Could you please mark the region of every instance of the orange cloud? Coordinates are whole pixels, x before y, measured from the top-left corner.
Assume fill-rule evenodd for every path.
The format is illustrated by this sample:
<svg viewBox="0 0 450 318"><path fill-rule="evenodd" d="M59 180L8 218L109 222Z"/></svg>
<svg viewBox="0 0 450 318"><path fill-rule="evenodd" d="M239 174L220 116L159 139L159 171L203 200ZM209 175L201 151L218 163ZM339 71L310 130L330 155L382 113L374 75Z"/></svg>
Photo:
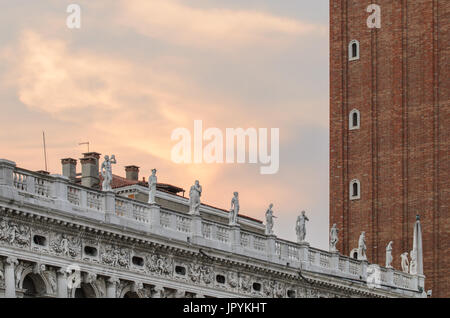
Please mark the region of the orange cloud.
<svg viewBox="0 0 450 318"><path fill-rule="evenodd" d="M238 46L245 46L259 44L270 45L279 44L285 40L309 34L318 34L326 36L327 28L319 24L307 23L258 11L221 9L207 9L193 8L174 0L137 0L133 1L121 0L118 21L123 24L146 36L185 45L220 49L229 51L234 49Z"/></svg>

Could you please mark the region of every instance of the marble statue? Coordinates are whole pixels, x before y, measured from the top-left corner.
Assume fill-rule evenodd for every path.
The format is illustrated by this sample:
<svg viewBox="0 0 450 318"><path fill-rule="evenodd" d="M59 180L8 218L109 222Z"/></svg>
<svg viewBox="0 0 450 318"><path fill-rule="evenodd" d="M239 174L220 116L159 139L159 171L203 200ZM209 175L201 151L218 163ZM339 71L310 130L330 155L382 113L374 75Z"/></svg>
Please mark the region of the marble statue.
<svg viewBox="0 0 450 318"><path fill-rule="evenodd" d="M358 247L358 259L367 261L366 251L367 249L365 239L365 232L362 232L359 238Z"/></svg>
<svg viewBox="0 0 450 318"><path fill-rule="evenodd" d="M266 212L266 230L265 234L268 235L272 235L273 233L273 224L274 226L273 218L277 218L273 215L273 204L270 204L269 207Z"/></svg>
<svg viewBox="0 0 450 318"><path fill-rule="evenodd" d="M201 204L200 199L202 191L202 186L200 185L198 180L196 180L194 185L191 186L189 194L189 198L190 214L195 215L200 215L200 206Z"/></svg>
<svg viewBox="0 0 450 318"><path fill-rule="evenodd" d="M229 224L232 225L236 225L237 223L237 218L239 211L240 206L239 205L239 197L238 192L234 192L234 195L231 201L231 206L230 213L229 218L230 216Z"/></svg>
<svg viewBox="0 0 450 318"><path fill-rule="evenodd" d="M393 241L390 241L386 248L386 268L393 268L392 265L393 258L392 253L392 248L393 250L392 244L393 246Z"/></svg>
<svg viewBox="0 0 450 318"><path fill-rule="evenodd" d="M156 174L157 170L156 169L152 169L152 174L149 178L149 183L148 181L149 187L149 198L148 203L150 204L154 204L156 203L155 199L156 193L157 177Z"/></svg>
<svg viewBox="0 0 450 318"><path fill-rule="evenodd" d="M401 257L401 263L402 271L405 273L409 273L409 265L408 252L404 252L400 257Z"/></svg>
<svg viewBox="0 0 450 318"><path fill-rule="evenodd" d="M115 155L111 155L111 159L108 155L105 155L104 160L104 161L101 166L101 174L103 178L102 189L104 191L111 191L112 189L111 185L112 179L112 164L116 164L117 162L115 158Z"/></svg>
<svg viewBox="0 0 450 318"><path fill-rule="evenodd" d="M339 240L338 238L338 234L339 230L337 228L337 224L333 224L333 225L330 231L330 252L336 252L338 251L336 247L337 244Z"/></svg>
<svg viewBox="0 0 450 318"><path fill-rule="evenodd" d="M306 237L306 221L310 221L309 220L305 213L307 212L303 211L302 210L301 215L298 216L296 224L296 231L298 243L304 242Z"/></svg>

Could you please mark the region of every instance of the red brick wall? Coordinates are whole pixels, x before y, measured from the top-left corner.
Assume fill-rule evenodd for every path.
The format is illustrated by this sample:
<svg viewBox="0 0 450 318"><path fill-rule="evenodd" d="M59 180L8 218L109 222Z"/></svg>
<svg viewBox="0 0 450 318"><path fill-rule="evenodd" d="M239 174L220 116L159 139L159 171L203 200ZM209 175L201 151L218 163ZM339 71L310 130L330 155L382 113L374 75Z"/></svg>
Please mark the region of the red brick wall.
<svg viewBox="0 0 450 318"><path fill-rule="evenodd" d="M450 297L450 225L449 204L450 192L449 133L450 128L449 83L449 42L450 1L428 0L380 0L376 1L348 0L330 0L330 93L330 224L337 223L341 231L339 250L348 255L351 249L356 248L360 231L366 231L369 261L385 265L385 248L389 241L394 240L394 267L400 269L400 254L412 250L412 238L415 215L420 214L422 219L424 247L424 261L427 289L433 289L433 295ZM382 11L382 29L369 29L366 24L367 16L366 7L372 3L380 4ZM355 107L361 112L361 129L353 132L348 130L348 114ZM362 188L361 199L357 201L349 201L349 182L353 179L360 179ZM360 42L360 60L348 62L348 44L353 38Z"/></svg>

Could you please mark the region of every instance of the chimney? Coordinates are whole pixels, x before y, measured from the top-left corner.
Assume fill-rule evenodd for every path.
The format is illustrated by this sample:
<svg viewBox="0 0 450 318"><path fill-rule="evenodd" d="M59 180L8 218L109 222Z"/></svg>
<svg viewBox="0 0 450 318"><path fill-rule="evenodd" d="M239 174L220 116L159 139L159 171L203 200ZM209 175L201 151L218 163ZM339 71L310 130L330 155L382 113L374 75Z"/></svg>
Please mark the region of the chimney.
<svg viewBox="0 0 450 318"><path fill-rule="evenodd" d="M82 175L81 184L84 186L94 188L98 188L100 183L99 176L99 164L100 154L95 152L90 152L88 153L84 153L84 158L81 158L80 160L82 167Z"/></svg>
<svg viewBox="0 0 450 318"><path fill-rule="evenodd" d="M139 168L138 166L130 165L132 166L127 166L125 167L126 175L126 179L132 181L138 181L139 179Z"/></svg>
<svg viewBox="0 0 450 318"><path fill-rule="evenodd" d="M71 182L74 182L76 178L76 170L77 160L72 158L64 158L66 159L61 159L62 167L62 172L63 176L68 177Z"/></svg>

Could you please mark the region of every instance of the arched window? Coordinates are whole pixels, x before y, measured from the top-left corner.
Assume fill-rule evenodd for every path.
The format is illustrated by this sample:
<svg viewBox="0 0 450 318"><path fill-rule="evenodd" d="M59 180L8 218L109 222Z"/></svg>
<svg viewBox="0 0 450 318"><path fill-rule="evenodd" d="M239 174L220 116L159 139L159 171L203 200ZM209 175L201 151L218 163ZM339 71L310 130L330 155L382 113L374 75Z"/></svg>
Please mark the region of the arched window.
<svg viewBox="0 0 450 318"><path fill-rule="evenodd" d="M75 291L74 299L75 298L96 298L96 295L94 290L90 284L82 283L81 284Z"/></svg>
<svg viewBox="0 0 450 318"><path fill-rule="evenodd" d="M350 257L354 259L358 259L358 248L354 248L350 253Z"/></svg>
<svg viewBox="0 0 450 318"><path fill-rule="evenodd" d="M361 198L361 193L360 184L359 180L355 179L350 182L350 190L349 188L350 194L350 200L357 200Z"/></svg>
<svg viewBox="0 0 450 318"><path fill-rule="evenodd" d="M26 298L34 298L41 297L46 294L46 288L45 284L43 280L40 276L36 274L31 273L27 275L26 275L23 281L22 286L23 291L24 289L24 293L23 297Z"/></svg>
<svg viewBox="0 0 450 318"><path fill-rule="evenodd" d="M349 45L349 59L350 61L359 60L360 56L360 46L359 41L355 40L352 40Z"/></svg>
<svg viewBox="0 0 450 318"><path fill-rule="evenodd" d="M360 114L359 110L355 109L351 111L349 115L349 129L352 130L356 130L360 129Z"/></svg>

